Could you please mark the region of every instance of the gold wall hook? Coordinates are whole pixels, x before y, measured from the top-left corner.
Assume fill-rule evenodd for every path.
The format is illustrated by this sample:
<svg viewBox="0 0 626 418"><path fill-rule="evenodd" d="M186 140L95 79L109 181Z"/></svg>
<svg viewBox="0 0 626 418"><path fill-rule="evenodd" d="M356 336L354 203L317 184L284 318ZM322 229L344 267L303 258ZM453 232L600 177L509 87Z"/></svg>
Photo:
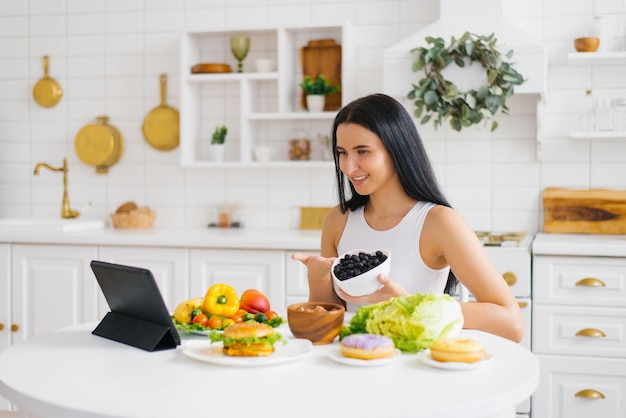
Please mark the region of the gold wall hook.
<svg viewBox="0 0 626 418"><path fill-rule="evenodd" d="M62 219L70 219L79 217L80 213L78 211L70 209L68 193L67 189L68 181L68 172L69 170L67 162L67 158L63 158L63 167L55 167L47 163L41 162L36 165L34 171L34 175L39 175L40 168L44 167L54 172L63 172L63 193L61 215Z"/></svg>

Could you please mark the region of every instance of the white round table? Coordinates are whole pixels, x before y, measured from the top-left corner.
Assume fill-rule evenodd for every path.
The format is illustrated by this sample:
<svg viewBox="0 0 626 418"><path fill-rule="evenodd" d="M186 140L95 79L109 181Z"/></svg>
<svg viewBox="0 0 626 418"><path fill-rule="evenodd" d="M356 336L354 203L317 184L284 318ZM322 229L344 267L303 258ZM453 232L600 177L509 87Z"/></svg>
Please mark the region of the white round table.
<svg viewBox="0 0 626 418"><path fill-rule="evenodd" d="M480 340L494 358L473 370L443 370L425 364L414 354L402 354L384 367L356 367L338 363L329 357L329 353L338 349L339 343L315 346L310 354L292 362L262 367L234 367L203 362L184 356L181 349L149 352L92 335L95 322L35 336L0 353L0 394L13 402L19 409L43 418L83 418L100 417L157 418L221 416L288 417L415 417L514 418L516 405L529 397L539 384L539 363L532 353L511 341L483 332L464 330L460 335ZM183 336L183 345L192 340L206 340L205 336ZM278 329L283 334L291 336L285 326Z"/></svg>

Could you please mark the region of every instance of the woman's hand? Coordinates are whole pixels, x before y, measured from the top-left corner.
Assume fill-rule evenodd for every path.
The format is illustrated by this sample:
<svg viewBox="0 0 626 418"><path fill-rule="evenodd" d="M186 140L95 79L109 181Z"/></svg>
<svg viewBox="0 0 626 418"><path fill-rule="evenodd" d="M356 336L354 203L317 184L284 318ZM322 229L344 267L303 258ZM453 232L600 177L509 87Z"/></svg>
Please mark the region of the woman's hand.
<svg viewBox="0 0 626 418"><path fill-rule="evenodd" d="M404 287L394 282L385 274L381 274L377 277L378 281L384 286L382 288L372 294L358 297L354 297L347 294L342 289L338 288L337 291L341 298L350 303L357 304L371 304L387 300L392 297L408 295L408 293Z"/></svg>
<svg viewBox="0 0 626 418"><path fill-rule="evenodd" d="M300 253L292 253L291 259L302 262L307 268L307 274L309 289L309 302L327 302L345 304L338 297L334 291L330 272L332 264L337 257L330 257L330 258L319 256Z"/></svg>
<svg viewBox="0 0 626 418"><path fill-rule="evenodd" d="M293 253L291 257L294 260L302 262L306 266L308 271L308 275L309 279L318 280L325 280L325 276L329 275L332 264L335 258L329 258L301 253Z"/></svg>

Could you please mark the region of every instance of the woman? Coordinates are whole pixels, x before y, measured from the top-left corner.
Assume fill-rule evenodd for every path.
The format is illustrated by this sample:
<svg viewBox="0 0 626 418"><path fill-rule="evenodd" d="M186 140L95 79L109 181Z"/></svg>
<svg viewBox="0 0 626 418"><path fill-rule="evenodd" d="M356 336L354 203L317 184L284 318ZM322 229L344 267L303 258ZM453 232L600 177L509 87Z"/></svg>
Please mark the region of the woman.
<svg viewBox="0 0 626 418"><path fill-rule="evenodd" d="M400 103L385 94L375 94L355 100L340 111L335 119L332 135L339 199L340 204L329 211L323 223L321 242L321 257L296 253L292 257L308 266L309 301L342 303L350 312L360 305L374 303L398 296L416 293L454 293L457 277L476 299L476 303L460 302L466 328L482 330L519 342L523 335L523 321L520 309L508 286L490 261L473 231L456 211L452 209L440 190L414 122ZM380 275L381 289L371 295L353 297L333 287L330 271L331 264L338 255L357 248L371 250L386 248L390 250L392 259L389 276ZM350 196L345 196L347 178Z"/></svg>

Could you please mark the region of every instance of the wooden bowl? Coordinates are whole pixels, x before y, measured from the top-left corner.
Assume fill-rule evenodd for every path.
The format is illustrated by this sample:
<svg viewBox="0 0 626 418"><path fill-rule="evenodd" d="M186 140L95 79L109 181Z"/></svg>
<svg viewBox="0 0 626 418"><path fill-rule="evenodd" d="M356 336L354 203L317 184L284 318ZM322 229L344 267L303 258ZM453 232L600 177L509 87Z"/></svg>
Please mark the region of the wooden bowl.
<svg viewBox="0 0 626 418"><path fill-rule="evenodd" d="M315 345L330 344L337 337L343 325L345 311L344 307L338 304L319 302L307 302L289 305L287 309L287 318L289 327L293 335L298 338L308 339Z"/></svg>
<svg viewBox="0 0 626 418"><path fill-rule="evenodd" d="M231 69L230 65L223 63L200 63L195 65L191 69L191 73L195 74L210 73L230 73Z"/></svg>
<svg viewBox="0 0 626 418"><path fill-rule="evenodd" d="M583 38L578 38L574 40L574 46L577 52L595 52L598 48L600 41L600 39L596 37L581 37Z"/></svg>

